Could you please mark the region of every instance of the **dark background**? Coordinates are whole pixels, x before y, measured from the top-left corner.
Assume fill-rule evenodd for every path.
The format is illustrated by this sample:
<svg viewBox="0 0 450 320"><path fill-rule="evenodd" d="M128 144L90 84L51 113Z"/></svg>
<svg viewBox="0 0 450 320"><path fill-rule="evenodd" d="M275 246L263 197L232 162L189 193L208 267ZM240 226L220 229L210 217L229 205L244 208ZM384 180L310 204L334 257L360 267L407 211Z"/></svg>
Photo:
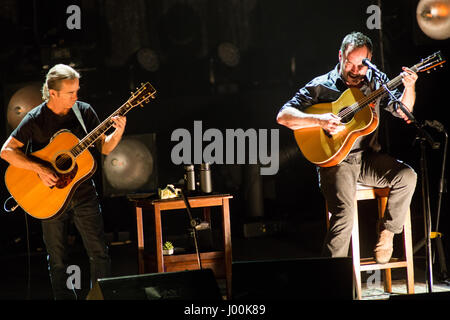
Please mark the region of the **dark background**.
<svg viewBox="0 0 450 320"><path fill-rule="evenodd" d="M178 1L147 0L125 1L86 0L36 1L2 0L0 4L0 84L2 124L6 129L0 131L1 141L5 140L10 131L6 119L7 104L13 92L28 82L42 82L46 73L42 66L74 62L82 75L79 99L93 105L102 121L123 103L141 82L149 81L158 91L156 100L129 113L125 135L156 134L157 177L160 188L183 178L184 168L171 164L170 153L175 143L170 141L171 132L180 127L193 132L194 120L203 120L203 130L210 128L226 129L255 128L280 130L280 169L276 176L255 177L247 165L212 165L214 191L231 193L234 197L231 207L232 232L235 237L242 236L244 223L258 221L279 221L286 226L281 232L303 230L302 240L295 244L315 254L320 253L321 239L325 226L323 200L318 187L314 166L307 162L299 152L291 131L276 124L275 118L279 109L301 86L314 77L327 72L337 64L339 46L344 36L351 31L361 31L371 37L375 45L373 61L382 69L380 34L383 41L384 71L392 78L399 74L402 66L411 66L439 49L449 57L449 40L439 41L428 38L418 27L415 16L417 0L381 1L382 31L366 29L367 7L378 1L290 1L248 0L236 1L194 0ZM448 65L430 74L421 73L417 85L416 117L420 120L438 120L448 128ZM381 139L386 150L408 163L420 174L420 147L415 141L416 131L401 120L383 117L386 125L382 128ZM134 241L136 227L132 208L126 198L104 196L105 230L114 233L126 231ZM14 214L0 214L0 256L24 251L25 228L23 213L19 210ZM427 146L433 226L435 221L439 178L442 161L442 149L432 150ZM423 218L420 178L412 206L414 241L423 239ZM240 63L234 67L225 66L218 57L217 48L221 42L232 42L240 51ZM159 69L148 72L138 64L137 52L148 47L158 54ZM82 16L81 30L68 30L66 8L73 4L80 5ZM440 231L449 232L448 196L445 192L442 203ZM39 221L29 220L33 248L41 246ZM254 180L261 182L262 198L252 193ZM432 129L427 129L436 141L443 142L443 135ZM9 196L2 182L0 201L4 201ZM68 57L56 59L52 56L64 49ZM6 170L7 164L2 160L1 171ZM101 170L97 177L101 186ZM450 248L445 236L445 248ZM320 226L315 229L306 226Z"/></svg>

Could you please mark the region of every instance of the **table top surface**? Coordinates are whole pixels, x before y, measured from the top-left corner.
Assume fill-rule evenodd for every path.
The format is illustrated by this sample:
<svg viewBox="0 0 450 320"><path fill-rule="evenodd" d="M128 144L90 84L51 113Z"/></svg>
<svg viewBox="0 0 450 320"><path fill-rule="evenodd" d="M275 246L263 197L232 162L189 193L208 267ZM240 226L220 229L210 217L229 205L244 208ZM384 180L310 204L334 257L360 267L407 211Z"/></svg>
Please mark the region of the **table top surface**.
<svg viewBox="0 0 450 320"><path fill-rule="evenodd" d="M180 195L180 197L171 198L167 199L160 199L156 197L142 198L129 198L130 201L134 203L135 206L139 206L143 204L149 204L168 203L172 202L183 201L183 199ZM189 200L197 200L222 199L226 198L228 199L233 198L233 196L229 194L225 194L219 193L217 194L211 194L197 195L187 196L188 201Z"/></svg>

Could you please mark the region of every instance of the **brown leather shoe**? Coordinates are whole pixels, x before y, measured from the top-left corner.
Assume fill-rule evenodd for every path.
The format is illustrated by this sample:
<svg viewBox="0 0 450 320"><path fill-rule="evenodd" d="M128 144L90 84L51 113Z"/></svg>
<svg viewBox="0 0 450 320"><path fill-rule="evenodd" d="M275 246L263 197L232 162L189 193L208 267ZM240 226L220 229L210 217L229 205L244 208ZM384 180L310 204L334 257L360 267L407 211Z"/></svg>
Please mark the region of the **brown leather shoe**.
<svg viewBox="0 0 450 320"><path fill-rule="evenodd" d="M384 230L380 232L378 241L376 245L374 250L375 258L376 262L380 264L384 264L389 262L393 252L393 243L394 233L391 232L385 229Z"/></svg>

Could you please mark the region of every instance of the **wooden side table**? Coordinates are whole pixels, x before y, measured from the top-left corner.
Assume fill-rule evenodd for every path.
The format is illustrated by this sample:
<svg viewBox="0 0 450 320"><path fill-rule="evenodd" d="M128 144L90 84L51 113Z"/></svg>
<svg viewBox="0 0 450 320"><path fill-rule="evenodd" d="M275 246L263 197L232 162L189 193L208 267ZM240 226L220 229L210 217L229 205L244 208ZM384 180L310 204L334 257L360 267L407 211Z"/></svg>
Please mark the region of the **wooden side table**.
<svg viewBox="0 0 450 320"><path fill-rule="evenodd" d="M186 207L184 201L180 198L160 200L137 199L132 201L136 209L138 248L138 266L140 275L145 273L146 266L144 255L143 209L149 209L153 210L155 227L155 240L156 264L157 272L179 271L197 269L199 268L196 254L178 254L167 256L163 256L163 242L161 220L161 212L170 210L185 209ZM231 244L231 238L229 200L233 196L227 194L213 195L188 197L189 204L193 208L203 208L204 219L210 223L210 208L219 205L222 209L223 245L224 251L201 252L200 256L203 268L207 267L211 267L217 276L220 272L219 269L224 269L227 291L227 297L231 298L232 253Z"/></svg>

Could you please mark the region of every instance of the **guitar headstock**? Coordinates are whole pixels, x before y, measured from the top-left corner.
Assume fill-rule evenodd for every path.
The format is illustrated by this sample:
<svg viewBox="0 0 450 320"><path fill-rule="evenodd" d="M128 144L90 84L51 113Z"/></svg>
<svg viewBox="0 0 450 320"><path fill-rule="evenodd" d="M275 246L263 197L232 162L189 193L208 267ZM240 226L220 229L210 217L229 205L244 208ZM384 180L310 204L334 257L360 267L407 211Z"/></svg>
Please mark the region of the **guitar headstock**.
<svg viewBox="0 0 450 320"><path fill-rule="evenodd" d="M446 61L444 57L442 55L440 51L438 51L426 58L421 60L421 62L415 66L416 68L416 72L422 72L426 71L429 73L434 67L434 69L438 66L443 66L443 65Z"/></svg>
<svg viewBox="0 0 450 320"><path fill-rule="evenodd" d="M141 87L131 94L131 96L128 101L128 104L134 107L138 106L139 105L144 106L142 105L146 103L151 99L155 99L156 91L156 89L148 82L144 84L141 84Z"/></svg>

